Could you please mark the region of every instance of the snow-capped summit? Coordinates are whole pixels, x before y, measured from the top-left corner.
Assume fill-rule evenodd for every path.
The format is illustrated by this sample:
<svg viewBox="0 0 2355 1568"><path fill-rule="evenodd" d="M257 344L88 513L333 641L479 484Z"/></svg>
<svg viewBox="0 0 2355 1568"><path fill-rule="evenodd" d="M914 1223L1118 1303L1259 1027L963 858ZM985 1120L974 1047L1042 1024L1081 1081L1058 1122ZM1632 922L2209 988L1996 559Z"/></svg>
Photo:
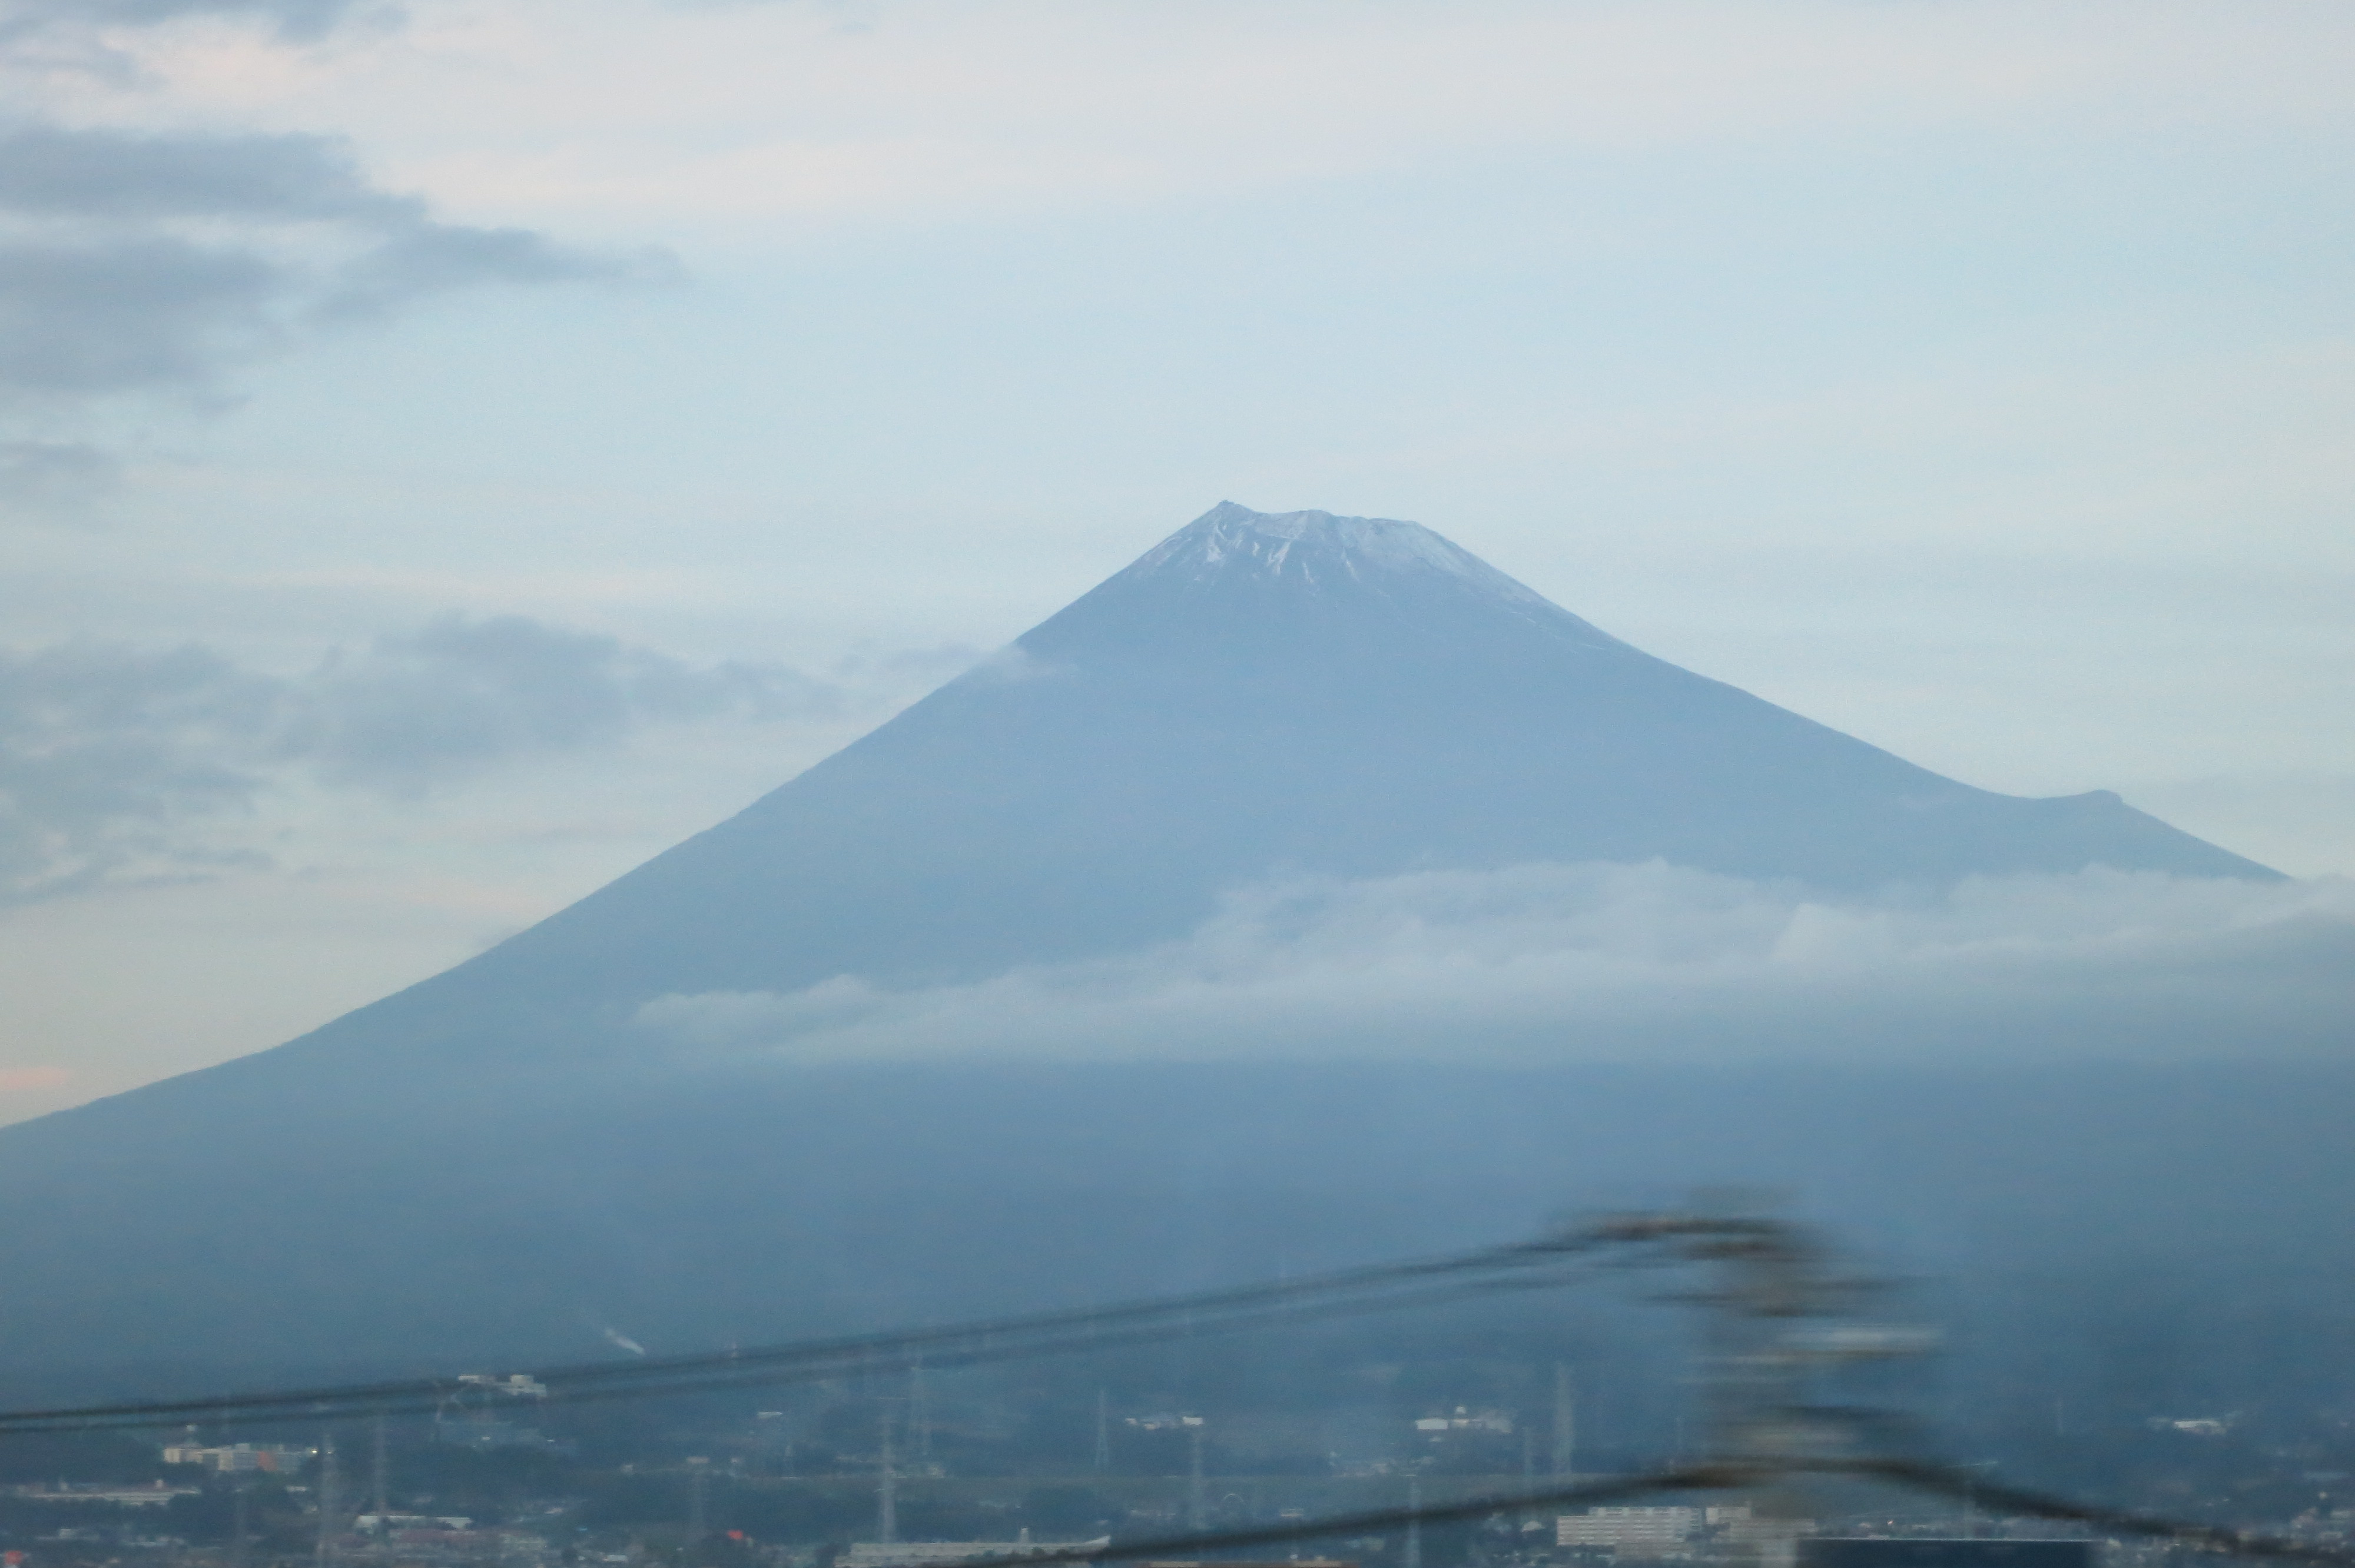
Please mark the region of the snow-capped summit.
<svg viewBox="0 0 2355 1568"><path fill-rule="evenodd" d="M1363 635L1417 640L1434 632L1451 635L1470 622L1517 626L1594 650L1632 654L1631 649L1439 534L1415 522L1338 515L1316 509L1268 514L1223 501L1020 641L1025 649L1039 652L1071 633L1074 623L1105 622L1105 629L1155 624L1181 640L1188 634L1165 614L1200 632L1215 627L1221 642L1306 637L1330 657L1344 654Z"/></svg>
<svg viewBox="0 0 2355 1568"><path fill-rule="evenodd" d="M1309 586L1396 574L1438 574L1518 602L1543 602L1541 596L1422 524L1400 520L1340 516L1316 509L1263 514L1231 501L1222 503L1158 545L1120 576L1178 574L1206 582L1231 574L1259 574L1273 577L1290 576Z"/></svg>

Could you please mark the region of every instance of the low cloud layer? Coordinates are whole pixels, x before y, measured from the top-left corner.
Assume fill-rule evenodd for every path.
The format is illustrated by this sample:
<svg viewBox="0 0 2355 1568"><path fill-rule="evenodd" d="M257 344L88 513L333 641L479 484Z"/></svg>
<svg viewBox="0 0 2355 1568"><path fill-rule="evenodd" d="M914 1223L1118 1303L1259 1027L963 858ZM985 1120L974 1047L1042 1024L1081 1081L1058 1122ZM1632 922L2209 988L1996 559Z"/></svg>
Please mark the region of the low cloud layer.
<svg viewBox="0 0 2355 1568"><path fill-rule="evenodd" d="M1644 1060L2167 1058L2348 1052L2355 1039L2355 883L2271 885L2112 873L1971 880L1945 894L1849 901L1657 864L1533 865L1490 873L1433 873L1362 882L1272 884L1240 892L1187 941L1103 962L1027 969L978 983L890 992L847 975L798 992L666 996L641 1009L641 1026L685 1049L792 1061L1003 1057L1054 1060L1396 1058L1508 1062Z"/></svg>
<svg viewBox="0 0 2355 1568"><path fill-rule="evenodd" d="M645 726L722 717L767 722L833 716L852 701L852 687L780 666L731 662L700 667L613 638L515 617L451 618L331 657L307 676L285 678L251 671L201 647L155 652L109 645L69 645L0 653L0 903L58 895L130 877L198 874L242 855L213 847L212 824L255 810L273 783L295 773L332 787L410 796L515 758L614 747Z"/></svg>
<svg viewBox="0 0 2355 1568"><path fill-rule="evenodd" d="M113 456L89 443L35 440L0 440L0 514L23 511L53 517L80 515L115 487L121 477L121 463Z"/></svg>

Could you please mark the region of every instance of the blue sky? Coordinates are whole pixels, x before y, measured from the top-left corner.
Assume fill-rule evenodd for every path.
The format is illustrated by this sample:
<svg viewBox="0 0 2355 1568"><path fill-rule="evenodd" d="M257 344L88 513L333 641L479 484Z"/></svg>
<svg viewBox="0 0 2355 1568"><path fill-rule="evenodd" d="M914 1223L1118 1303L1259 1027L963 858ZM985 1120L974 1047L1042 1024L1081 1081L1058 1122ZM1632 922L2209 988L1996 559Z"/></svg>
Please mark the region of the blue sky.
<svg viewBox="0 0 2355 1568"><path fill-rule="evenodd" d="M1419 519L1624 638L1976 784L2035 795L2104 789L2302 876L2355 873L2355 742L2343 715L2355 587L2355 257L2354 16L2330 5L988 5L422 0L394 9L323 0L24 0L0 9L0 755L12 904L0 911L0 1117L15 1118L270 1044L471 953L741 804L1066 601L1218 500Z"/></svg>

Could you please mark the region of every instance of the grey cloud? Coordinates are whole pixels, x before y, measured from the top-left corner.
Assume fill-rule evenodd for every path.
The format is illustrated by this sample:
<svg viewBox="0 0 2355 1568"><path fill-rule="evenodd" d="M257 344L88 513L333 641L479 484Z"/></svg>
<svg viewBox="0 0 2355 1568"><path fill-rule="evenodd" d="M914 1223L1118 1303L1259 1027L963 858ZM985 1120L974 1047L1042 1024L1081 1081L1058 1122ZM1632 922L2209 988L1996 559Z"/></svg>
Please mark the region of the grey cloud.
<svg viewBox="0 0 2355 1568"><path fill-rule="evenodd" d="M293 287L283 271L257 255L202 248L174 239L143 238L107 246L0 246L0 387L26 394L81 395L207 380L223 361L250 356L282 342L285 328L272 309Z"/></svg>
<svg viewBox="0 0 2355 1568"><path fill-rule="evenodd" d="M518 758L615 746L645 726L712 718L769 723L833 715L853 700L847 689L780 666L730 662L701 667L616 639L513 617L475 620L453 616L332 658L309 675L292 679L250 671L199 647L161 652L85 644L0 653L0 903L50 897L120 881L200 873L252 856L221 846L221 822L257 812L282 780L302 775L328 786L408 796Z"/></svg>
<svg viewBox="0 0 2355 1568"><path fill-rule="evenodd" d="M780 667L730 663L701 669L607 636L555 628L520 616L474 620L452 615L410 636L380 640L361 656L334 660L300 694L300 715L283 742L285 755L312 762L332 781L403 791L421 789L445 777L524 753L568 750L611 744L644 724L711 717L729 713L769 720L830 715L844 705L840 689Z"/></svg>
<svg viewBox="0 0 2355 1568"><path fill-rule="evenodd" d="M48 519L81 515L121 482L121 463L110 454L85 443L33 440L0 441L0 518L22 511Z"/></svg>
<svg viewBox="0 0 2355 1568"><path fill-rule="evenodd" d="M2355 1047L2355 883L2263 884L2106 872L1967 881L1941 896L1840 899L1657 864L1534 865L1486 873L1434 873L1356 883L1278 883L1240 891L1188 940L1109 960L1021 969L978 983L894 991L847 975L794 994L736 993L664 997L640 1010L642 1025L687 1049L796 1061L984 1057L1073 1060L1393 1058L1508 1062L1979 1059L2019 1061L2063 1054L2118 1059L2347 1053Z"/></svg>
<svg viewBox="0 0 2355 1568"><path fill-rule="evenodd" d="M364 5L361 0L11 0L0 7L0 37L53 26L78 28L155 25L194 16L222 16L261 22L289 39L318 38L354 14L385 7Z"/></svg>
<svg viewBox="0 0 2355 1568"><path fill-rule="evenodd" d="M661 256L604 257L571 250L532 232L438 224L421 202L371 187L342 142L311 135L170 136L23 125L0 137L0 209L16 231L0 246L0 385L27 396L76 397L206 384L233 364L287 347L317 323L381 315L429 296L474 286L647 281L666 275Z"/></svg>
<svg viewBox="0 0 2355 1568"><path fill-rule="evenodd" d="M297 347L316 333L356 321L381 319L430 297L477 287L668 281L677 271L666 254L610 255L573 249L529 230L442 224L422 201L371 185L344 142L320 136L154 134L21 123L0 133L0 408L55 416L102 398L157 392L211 393L235 366Z"/></svg>
<svg viewBox="0 0 2355 1568"><path fill-rule="evenodd" d="M0 888L12 901L71 892L131 873L156 874L217 862L219 856L182 838L189 822L250 806L261 780L250 760L276 721L281 693L275 683L240 671L218 656L192 647L157 654L88 645L0 654Z"/></svg>
<svg viewBox="0 0 2355 1568"><path fill-rule="evenodd" d="M132 219L185 217L354 219L409 227L425 222L424 206L415 198L390 195L371 187L345 143L326 138L299 134L171 136L27 125L0 133L0 207L27 214Z"/></svg>
<svg viewBox="0 0 2355 1568"><path fill-rule="evenodd" d="M595 254L557 245L533 231L508 228L491 229L420 224L376 247L342 270L319 307L322 317L381 315L422 297L487 283L530 285L571 281L669 283L681 276L676 261L655 249L623 256Z"/></svg>

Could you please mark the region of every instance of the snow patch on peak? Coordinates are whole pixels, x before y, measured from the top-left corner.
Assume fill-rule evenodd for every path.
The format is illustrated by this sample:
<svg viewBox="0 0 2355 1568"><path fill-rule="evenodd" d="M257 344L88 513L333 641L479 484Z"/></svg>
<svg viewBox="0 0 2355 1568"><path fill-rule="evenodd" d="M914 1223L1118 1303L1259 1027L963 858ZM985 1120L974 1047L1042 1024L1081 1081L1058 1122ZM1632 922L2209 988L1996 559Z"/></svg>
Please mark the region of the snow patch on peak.
<svg viewBox="0 0 2355 1568"><path fill-rule="evenodd" d="M1393 574L1437 573L1516 603L1556 609L1544 598L1422 524L1401 520L1343 516L1315 509L1266 514L1224 501L1141 557L1128 571L1136 575L1178 573L1202 578L1253 570L1271 577L1295 577L1312 587L1323 577L1343 575L1362 581Z"/></svg>
<svg viewBox="0 0 2355 1568"><path fill-rule="evenodd" d="M1267 514L1225 501L1156 546L1099 588L1098 592L1209 589L1215 593L1277 586L1287 599L1351 599L1369 606L1384 603L1419 617L1448 615L1444 601L1453 595L1461 609L1504 613L1593 651L1618 656L1643 655L1420 524L1394 519L1341 516L1316 509Z"/></svg>

